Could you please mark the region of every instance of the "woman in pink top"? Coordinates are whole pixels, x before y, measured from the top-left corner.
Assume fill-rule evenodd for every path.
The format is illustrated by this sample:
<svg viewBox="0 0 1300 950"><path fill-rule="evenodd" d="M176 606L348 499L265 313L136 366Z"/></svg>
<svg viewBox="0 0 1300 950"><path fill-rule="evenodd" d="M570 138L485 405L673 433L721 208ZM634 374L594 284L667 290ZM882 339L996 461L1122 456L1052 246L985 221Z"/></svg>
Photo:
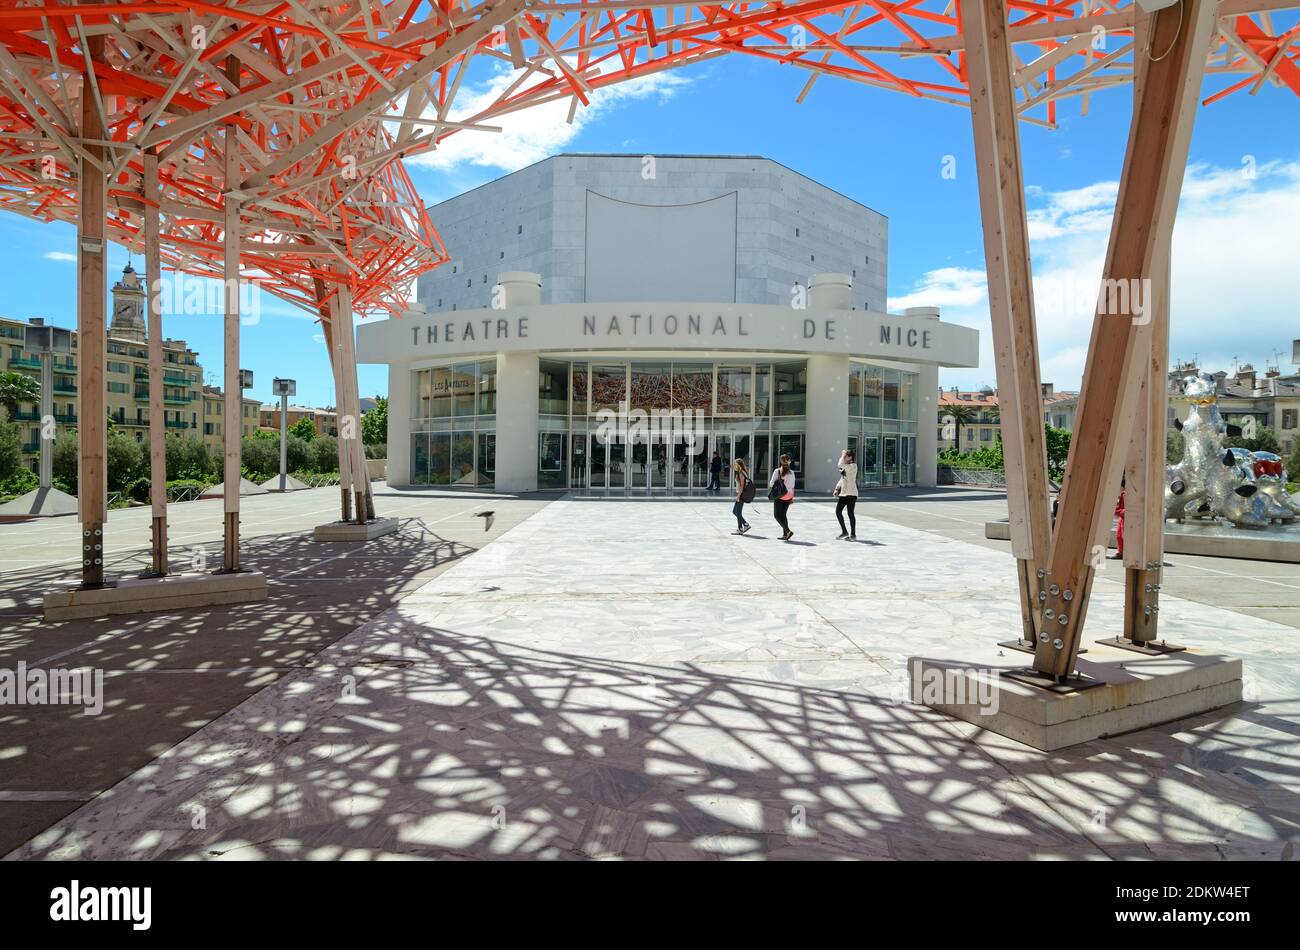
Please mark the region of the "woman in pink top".
<svg viewBox="0 0 1300 950"><path fill-rule="evenodd" d="M780 458L780 466L773 472L769 482L769 494L773 499L775 519L783 530L782 541L788 541L793 535L788 522L788 509L793 500L796 476L791 467L791 457L784 453Z"/></svg>

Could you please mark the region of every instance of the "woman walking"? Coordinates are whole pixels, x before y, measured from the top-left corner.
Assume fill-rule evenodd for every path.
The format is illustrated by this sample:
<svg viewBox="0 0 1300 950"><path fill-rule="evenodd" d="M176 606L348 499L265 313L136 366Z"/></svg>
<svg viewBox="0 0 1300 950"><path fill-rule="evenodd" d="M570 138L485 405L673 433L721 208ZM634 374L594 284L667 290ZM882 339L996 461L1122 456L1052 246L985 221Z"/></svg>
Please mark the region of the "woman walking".
<svg viewBox="0 0 1300 950"><path fill-rule="evenodd" d="M733 464L736 486L736 494L733 506L733 513L737 521L737 535L743 535L749 531L751 526L743 517L743 506L748 501L753 501L754 491L751 478L745 463L742 459L736 459Z"/></svg>
<svg viewBox="0 0 1300 950"><path fill-rule="evenodd" d="M791 457L787 454L782 454L779 465L774 471L769 481L769 496L773 501L774 518L783 530L781 540L788 541L793 535L788 522L788 510L794 498L796 476L791 467Z"/></svg>
<svg viewBox="0 0 1300 950"><path fill-rule="evenodd" d="M855 507L858 493L856 483L857 469L854 452L846 448L842 453L838 462L840 478L835 487L833 494L837 497L836 516L841 528L839 539L856 540L856 528ZM849 526L845 526L844 513L847 508Z"/></svg>

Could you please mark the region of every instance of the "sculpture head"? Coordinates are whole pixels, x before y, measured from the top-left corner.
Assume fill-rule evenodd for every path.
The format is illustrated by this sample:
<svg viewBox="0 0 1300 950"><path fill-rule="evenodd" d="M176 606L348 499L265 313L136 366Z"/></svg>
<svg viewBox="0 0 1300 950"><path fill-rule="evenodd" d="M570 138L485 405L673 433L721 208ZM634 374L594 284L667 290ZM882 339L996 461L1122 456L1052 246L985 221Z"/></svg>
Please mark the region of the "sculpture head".
<svg viewBox="0 0 1300 950"><path fill-rule="evenodd" d="M1283 461L1280 456L1270 452L1257 451L1253 453L1253 467L1256 478L1261 480L1265 478L1283 479L1286 473Z"/></svg>
<svg viewBox="0 0 1300 950"><path fill-rule="evenodd" d="M1217 403L1217 392L1214 378L1208 374L1202 373L1185 377L1182 385L1183 395L1195 405L1200 406L1209 406Z"/></svg>
<svg viewBox="0 0 1300 950"><path fill-rule="evenodd" d="M1269 518L1287 522L1295 520L1297 513L1297 506L1286 490L1286 470L1282 458L1275 453L1259 451L1251 453L1253 474L1264 504L1265 513Z"/></svg>

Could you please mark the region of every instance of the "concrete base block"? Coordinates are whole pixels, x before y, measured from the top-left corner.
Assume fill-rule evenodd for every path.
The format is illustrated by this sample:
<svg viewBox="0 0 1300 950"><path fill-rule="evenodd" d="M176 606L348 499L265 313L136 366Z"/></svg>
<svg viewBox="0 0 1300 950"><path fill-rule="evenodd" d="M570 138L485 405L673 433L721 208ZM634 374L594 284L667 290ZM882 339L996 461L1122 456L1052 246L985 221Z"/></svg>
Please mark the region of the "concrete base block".
<svg viewBox="0 0 1300 950"><path fill-rule="evenodd" d="M909 657L910 700L1046 752L1199 714L1240 701L1242 694L1242 660L1188 650L1153 658L1091 642L1087 656L1077 659L1078 671L1099 685L1060 694L1001 676L1001 671L1028 667L1027 657L1000 657L983 668L974 663Z"/></svg>
<svg viewBox="0 0 1300 950"><path fill-rule="evenodd" d="M241 477L239 484L239 495L244 496L266 494L268 490ZM220 498L224 497L225 488L223 483L211 486L199 496L204 499Z"/></svg>
<svg viewBox="0 0 1300 950"><path fill-rule="evenodd" d="M286 475L285 482L285 492L309 489L308 485L290 475ZM262 488L270 492L280 492L280 477L276 475L262 482L258 487Z"/></svg>
<svg viewBox="0 0 1300 950"><path fill-rule="evenodd" d="M78 511L78 502L76 497L63 492L56 488L38 488L0 506L0 521L10 521L25 520L29 518L67 516L76 515Z"/></svg>
<svg viewBox="0 0 1300 950"><path fill-rule="evenodd" d="M1292 563L1300 563L1300 522L1288 524L1275 523L1266 528L1238 528L1222 523L1166 522L1164 536L1164 549L1166 553ZM1010 540L1009 522L1000 520L985 523L985 537L994 540ZM1113 528L1108 543L1112 547L1117 543Z"/></svg>
<svg viewBox="0 0 1300 950"><path fill-rule="evenodd" d="M312 536L315 541L329 542L344 541L353 542L370 540L396 532L399 528L399 521L394 518L376 518L375 520L360 524L349 522L336 522L316 527Z"/></svg>
<svg viewBox="0 0 1300 950"><path fill-rule="evenodd" d="M44 620L57 621L132 613L188 609L265 600L268 595L267 581L263 573L250 571L230 574L175 574L157 578L129 578L118 581L116 586L93 589L73 589L48 593L44 599Z"/></svg>

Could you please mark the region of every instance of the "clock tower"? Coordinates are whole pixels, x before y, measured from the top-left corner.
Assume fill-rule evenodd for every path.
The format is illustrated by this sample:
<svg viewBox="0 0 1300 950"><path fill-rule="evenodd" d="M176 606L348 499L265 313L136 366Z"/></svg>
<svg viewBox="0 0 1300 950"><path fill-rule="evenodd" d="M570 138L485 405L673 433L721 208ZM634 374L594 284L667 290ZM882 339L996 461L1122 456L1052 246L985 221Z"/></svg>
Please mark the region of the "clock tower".
<svg viewBox="0 0 1300 950"><path fill-rule="evenodd" d="M128 262L123 272L121 280L112 286L112 311L108 336L140 342L144 342L146 338L144 315L144 309L146 301L146 288L141 282L139 276Z"/></svg>

